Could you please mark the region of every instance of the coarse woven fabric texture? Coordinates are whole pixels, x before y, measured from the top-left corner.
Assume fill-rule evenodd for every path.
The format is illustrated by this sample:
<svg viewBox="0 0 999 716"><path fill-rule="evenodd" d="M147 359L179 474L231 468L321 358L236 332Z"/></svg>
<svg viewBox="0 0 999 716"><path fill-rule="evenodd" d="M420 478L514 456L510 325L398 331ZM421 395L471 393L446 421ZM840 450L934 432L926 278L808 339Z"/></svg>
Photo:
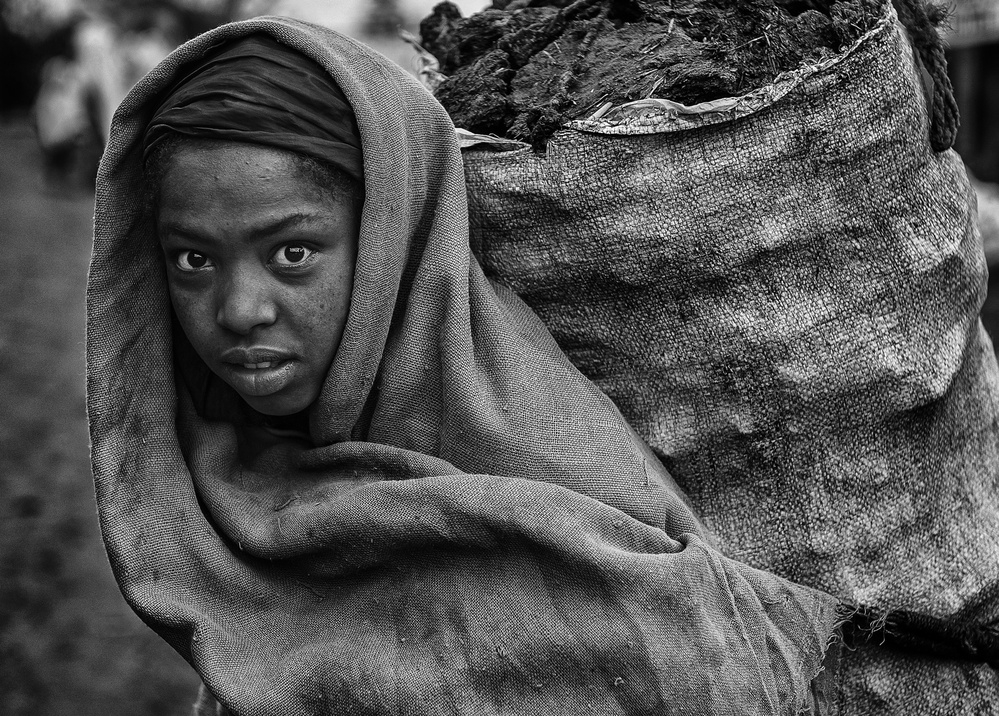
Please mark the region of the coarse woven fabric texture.
<svg viewBox="0 0 999 716"><path fill-rule="evenodd" d="M838 599L731 560L719 553L668 473L607 398L568 361L539 320L511 291L491 285L469 252L465 180L455 130L441 106L409 76L380 55L336 33L300 22L271 18L223 26L179 48L135 87L117 111L98 178L95 241L88 286L88 404L98 508L112 569L130 606L195 667L220 707L240 716L343 714L796 714L810 708L812 680L820 670L838 619ZM237 427L200 418L186 389L174 379L170 314L163 259L142 196L141 138L152 112L173 80L221 41L264 32L314 59L340 86L357 116L364 158L366 192L354 288L345 333L310 418L311 448L289 443L265 450L251 462L239 462Z"/></svg>
<svg viewBox="0 0 999 716"><path fill-rule="evenodd" d="M858 603L926 612L960 624L993 623L999 618L999 413L997 361L978 317L986 286L986 271L969 180L957 154L931 150L925 101L909 44L888 3L883 22L850 50L817 66L785 75L724 111L695 117L636 106L612 112L613 122L580 122L554 136L544 157L516 145L469 136L464 142L473 246L488 276L515 291L536 311L575 365L609 395L666 465L728 556ZM999 711L999 677L985 666L866 649L844 655L839 702L845 714L978 714Z"/></svg>

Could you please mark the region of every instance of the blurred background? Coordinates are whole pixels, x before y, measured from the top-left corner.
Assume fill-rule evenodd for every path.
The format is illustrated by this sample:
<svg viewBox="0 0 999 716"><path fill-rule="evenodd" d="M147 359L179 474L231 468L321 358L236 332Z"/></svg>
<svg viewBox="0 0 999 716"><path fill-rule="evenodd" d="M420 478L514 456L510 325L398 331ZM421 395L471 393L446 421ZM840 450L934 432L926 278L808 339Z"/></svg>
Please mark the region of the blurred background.
<svg viewBox="0 0 999 716"><path fill-rule="evenodd" d="M84 402L84 288L90 247L94 178L112 112L129 87L179 43L221 22L263 14L285 14L324 24L362 39L411 71L416 70L416 53L398 37L401 29L417 33L419 20L431 10L435 0L0 0L0 252L5 268L0 291L0 716L131 716L171 716L188 713L199 682L188 666L129 611L115 585L100 541L90 476ZM963 115L958 147L975 179L989 265L999 264L999 0L952 0L954 11L948 36L950 71ZM999 328L999 280L993 280L982 318L991 332ZM455 0L466 15L487 5L489 0Z"/></svg>

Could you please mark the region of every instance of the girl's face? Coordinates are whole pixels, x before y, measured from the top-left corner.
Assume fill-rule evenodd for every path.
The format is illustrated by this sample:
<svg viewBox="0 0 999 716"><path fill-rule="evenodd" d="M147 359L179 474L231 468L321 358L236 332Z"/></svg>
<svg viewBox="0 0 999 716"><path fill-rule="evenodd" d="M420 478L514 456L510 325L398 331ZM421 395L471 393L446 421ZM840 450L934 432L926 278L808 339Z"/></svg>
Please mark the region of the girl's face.
<svg viewBox="0 0 999 716"><path fill-rule="evenodd" d="M228 142L212 146L182 145L168 161L158 196L157 231L166 259L169 290L174 310L189 341L206 365L257 411L271 415L288 415L307 409L318 397L345 328L352 289L361 211L349 196L334 196L302 175L290 153L257 145Z"/></svg>

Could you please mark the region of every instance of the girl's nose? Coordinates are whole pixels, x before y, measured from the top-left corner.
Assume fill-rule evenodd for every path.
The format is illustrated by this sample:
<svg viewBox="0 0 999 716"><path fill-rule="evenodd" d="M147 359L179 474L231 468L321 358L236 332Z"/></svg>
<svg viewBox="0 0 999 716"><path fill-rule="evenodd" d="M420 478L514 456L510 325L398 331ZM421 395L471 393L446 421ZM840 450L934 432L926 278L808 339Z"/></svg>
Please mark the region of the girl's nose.
<svg viewBox="0 0 999 716"><path fill-rule="evenodd" d="M277 308L267 284L266 277L255 275L251 272L235 272L222 287L216 319L219 325L240 335L247 335L257 328L273 324L277 316Z"/></svg>

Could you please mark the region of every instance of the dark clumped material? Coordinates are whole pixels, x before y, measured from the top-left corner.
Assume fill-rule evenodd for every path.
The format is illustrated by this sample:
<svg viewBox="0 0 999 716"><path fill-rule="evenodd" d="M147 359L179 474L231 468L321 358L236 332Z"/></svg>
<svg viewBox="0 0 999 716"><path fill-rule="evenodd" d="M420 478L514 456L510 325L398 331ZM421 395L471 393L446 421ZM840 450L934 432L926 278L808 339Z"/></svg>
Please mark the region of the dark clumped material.
<svg viewBox="0 0 999 716"><path fill-rule="evenodd" d="M739 95L766 84L780 74L844 49L874 26L883 13L883 3L878 0L494 0L489 8L465 19L451 2L441 2L421 24L422 43L438 60L445 79L435 93L459 127L529 142L540 150L564 121L590 116L606 103L618 104L645 98L661 98L689 104Z"/></svg>

